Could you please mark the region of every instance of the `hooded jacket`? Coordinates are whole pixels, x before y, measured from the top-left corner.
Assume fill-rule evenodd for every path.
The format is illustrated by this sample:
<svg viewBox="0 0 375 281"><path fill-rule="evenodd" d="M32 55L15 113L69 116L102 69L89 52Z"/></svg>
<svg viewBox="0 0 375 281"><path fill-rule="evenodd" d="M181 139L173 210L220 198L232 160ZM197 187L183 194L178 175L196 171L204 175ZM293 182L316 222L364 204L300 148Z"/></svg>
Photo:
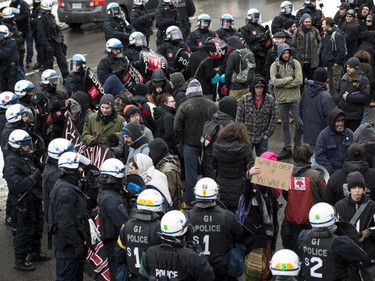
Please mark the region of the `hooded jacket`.
<svg viewBox="0 0 375 281"><path fill-rule="evenodd" d="M303 122L303 141L313 146L315 146L316 141L319 134L328 124L328 118L329 114L335 106L335 104L330 94L324 87L312 80L308 80L300 101L299 108L299 113L301 118Z"/></svg>
<svg viewBox="0 0 375 281"><path fill-rule="evenodd" d="M283 43L278 46L278 57L274 63L272 63L270 70L270 75L271 81L274 87L274 91L276 99L278 103L287 103L298 102L300 98L300 87L303 82L303 78L301 64L290 56L289 61L283 62L281 58L283 52L287 50L291 52L291 48L287 44Z"/></svg>
<svg viewBox="0 0 375 281"><path fill-rule="evenodd" d="M335 131L335 122L339 115L346 117L345 113L341 110L335 107L329 114L329 124L326 128L322 130L317 139L315 147L315 154L316 160L318 164L324 166L328 171L331 175L335 171L342 168L344 162L348 160L347 154L347 150L349 146L353 143L353 133L350 129L346 128L346 123L344 131L340 133Z"/></svg>
<svg viewBox="0 0 375 281"><path fill-rule="evenodd" d="M162 104L154 109L155 131L155 138L161 138L166 142L168 146L171 151L176 151L177 147L176 146L175 135L174 131L173 126L175 115L175 109L171 107L169 107L164 104Z"/></svg>
<svg viewBox="0 0 375 281"><path fill-rule="evenodd" d="M264 100L260 109L261 110L256 109L254 98L254 85L260 81L261 81L266 85L265 79L261 76L255 76L252 83L251 92L242 97L239 103L236 118L236 122L242 122L247 127L252 143L258 143L262 140L264 136L271 137L273 134L275 129L276 107L276 103L274 97L266 92L266 86L264 89Z"/></svg>
<svg viewBox="0 0 375 281"><path fill-rule="evenodd" d="M367 153L366 154L366 160L369 165L370 168L375 168L375 130L373 126L370 123L366 122L356 129L353 136L353 141L363 145Z"/></svg>
<svg viewBox="0 0 375 281"><path fill-rule="evenodd" d="M151 76L151 81L149 84L150 89L149 91L154 99L155 101L157 96L162 94L163 93L172 93L172 90L168 80L166 77L166 76L162 69L158 68L154 70ZM156 90L152 85L152 81L162 81L164 82L161 93L157 93Z"/></svg>

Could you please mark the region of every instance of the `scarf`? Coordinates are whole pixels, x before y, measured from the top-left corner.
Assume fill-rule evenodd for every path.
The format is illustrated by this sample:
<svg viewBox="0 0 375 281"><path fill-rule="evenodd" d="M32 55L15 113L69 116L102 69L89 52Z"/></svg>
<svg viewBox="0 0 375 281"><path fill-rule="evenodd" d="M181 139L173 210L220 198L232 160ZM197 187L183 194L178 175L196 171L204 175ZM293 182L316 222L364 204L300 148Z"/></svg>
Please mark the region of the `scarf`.
<svg viewBox="0 0 375 281"><path fill-rule="evenodd" d="M359 70L356 71L356 72L352 74L348 74L348 79L350 83L352 82L358 73Z"/></svg>
<svg viewBox="0 0 375 281"><path fill-rule="evenodd" d="M264 100L264 96L262 94L262 96L258 98L255 96L254 99L255 105L257 110L259 111Z"/></svg>

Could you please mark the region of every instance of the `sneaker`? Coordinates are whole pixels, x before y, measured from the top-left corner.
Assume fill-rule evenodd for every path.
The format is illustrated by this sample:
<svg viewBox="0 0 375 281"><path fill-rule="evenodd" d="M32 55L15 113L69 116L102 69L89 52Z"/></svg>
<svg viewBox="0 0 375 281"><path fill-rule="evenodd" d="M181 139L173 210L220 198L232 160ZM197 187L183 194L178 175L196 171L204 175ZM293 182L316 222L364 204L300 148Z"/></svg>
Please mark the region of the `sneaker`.
<svg viewBox="0 0 375 281"><path fill-rule="evenodd" d="M45 253L41 252L38 253L30 253L29 256L28 260L31 261L47 261L51 259L52 258Z"/></svg>
<svg viewBox="0 0 375 281"><path fill-rule="evenodd" d="M6 217L5 221L5 225L7 226L11 226L12 224L12 222L11 217Z"/></svg>
<svg viewBox="0 0 375 281"><path fill-rule="evenodd" d="M42 66L38 63L34 64L35 65L31 68L35 70L36 70L40 68Z"/></svg>
<svg viewBox="0 0 375 281"><path fill-rule="evenodd" d="M26 260L16 260L15 264L14 269L24 271L33 271L35 270L35 266L32 265L32 263Z"/></svg>
<svg viewBox="0 0 375 281"><path fill-rule="evenodd" d="M286 159L292 157L292 150L284 147L281 151L279 155L277 156L278 160L281 160Z"/></svg>

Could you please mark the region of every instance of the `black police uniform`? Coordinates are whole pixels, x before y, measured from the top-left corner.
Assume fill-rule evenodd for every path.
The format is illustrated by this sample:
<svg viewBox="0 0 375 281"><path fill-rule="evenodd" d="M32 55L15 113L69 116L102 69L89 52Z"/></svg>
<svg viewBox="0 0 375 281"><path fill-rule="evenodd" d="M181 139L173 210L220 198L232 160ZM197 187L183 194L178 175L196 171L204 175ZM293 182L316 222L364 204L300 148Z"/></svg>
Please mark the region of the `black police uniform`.
<svg viewBox="0 0 375 281"><path fill-rule="evenodd" d="M16 150L12 148L8 155L4 165L7 169L4 169L4 177L8 184L13 207L12 210L12 221L13 227L17 229L15 234L14 243L14 248L16 263L16 268L23 269L33 266L25 259L29 253L34 253L39 256L41 252L41 241L44 223L43 218L42 196L41 173L32 160L29 154L21 154L20 150ZM29 193L27 191L33 186ZM25 196L21 199L23 195Z"/></svg>
<svg viewBox="0 0 375 281"><path fill-rule="evenodd" d="M147 47L149 44L150 37L153 33L152 26L153 26L154 16L152 13L147 14L145 11L144 5L133 5L132 10L129 16L131 25L135 28L135 30L140 32L144 34L147 40Z"/></svg>
<svg viewBox="0 0 375 281"><path fill-rule="evenodd" d="M216 32L217 36L226 42L229 37L236 35L237 31L238 33L237 29L233 28L234 27L226 28L220 27Z"/></svg>
<svg viewBox="0 0 375 281"><path fill-rule="evenodd" d="M189 18L190 17L194 16L195 12L196 12L196 8L193 0L177 0L175 6L178 12L178 16L177 25L180 29L182 32L183 38L185 41L187 37L190 33L191 24Z"/></svg>
<svg viewBox="0 0 375 281"><path fill-rule="evenodd" d="M142 62L140 56L140 52L143 51L151 52L151 51L148 47L144 46L136 46L133 44L131 45L129 45L124 51L124 56L125 54L131 64L131 65L135 67L141 74L143 74L142 67Z"/></svg>
<svg viewBox="0 0 375 281"><path fill-rule="evenodd" d="M17 47L17 41L12 37L8 37L0 41L0 92L9 91L14 91L14 87L18 80L19 80L18 75L18 67L19 53L16 51Z"/></svg>
<svg viewBox="0 0 375 281"><path fill-rule="evenodd" d="M116 249L117 260L119 265L124 264L127 266L130 280L138 280L138 273L142 254L150 247L161 243L159 233L161 232L159 216L157 213L145 210L139 210L134 214L133 218L128 221L120 231L118 242Z"/></svg>
<svg viewBox="0 0 375 281"><path fill-rule="evenodd" d="M182 70L175 67L176 53L181 49L188 50L188 46L181 40L172 40L174 41L169 40L165 40L157 49L157 53L161 54L162 55L167 59L168 65L168 70L169 74Z"/></svg>
<svg viewBox="0 0 375 281"><path fill-rule="evenodd" d="M185 42L188 46L189 47L191 52L195 52L199 50L201 48L208 38L217 37L217 35L214 31L207 29L197 29L195 30L189 34Z"/></svg>
<svg viewBox="0 0 375 281"><path fill-rule="evenodd" d="M187 216L192 224L194 229L193 233L189 232L186 240L196 242L203 249L203 254L207 256L212 267L213 267L215 274L215 280L227 280L228 276L228 258L230 250L234 247L234 243L241 243L243 236L243 232L242 227L236 218L234 213L223 209L218 206L206 207L201 208L198 204L204 204L199 202L192 210L186 211Z"/></svg>
<svg viewBox="0 0 375 281"><path fill-rule="evenodd" d="M126 57L116 58L112 57L109 53L109 55L102 59L99 63L97 69L97 75L100 82L103 86L105 81L110 75L115 74L120 78L120 81L125 73L129 68L129 59Z"/></svg>
<svg viewBox="0 0 375 281"><path fill-rule="evenodd" d="M302 265L303 274L306 281L321 280L331 281L348 280L348 274L347 270L349 265L353 264L357 266L368 262L368 255L356 244L347 236L338 236L330 232L328 228L314 228L316 229L302 231L299 237L299 248Z"/></svg>
<svg viewBox="0 0 375 281"><path fill-rule="evenodd" d="M128 208L126 203L120 192L123 188L122 185L117 183L118 184L100 184L98 196L97 200L98 200L100 224L99 230L100 232L104 247L108 257L108 262L112 280L115 280L116 273L118 268L115 256L115 249L116 243L121 227L128 219Z"/></svg>
<svg viewBox="0 0 375 281"><path fill-rule="evenodd" d="M35 48L37 52L37 57L36 55L37 62L32 69L36 69L43 70L43 65L45 60L44 56L43 47L37 38L37 18L39 17L41 10L40 3L34 1L33 4L30 15L30 31L33 37L35 44Z"/></svg>
<svg viewBox="0 0 375 281"><path fill-rule="evenodd" d="M292 14L287 14L281 13L273 19L271 24L271 28L272 34L274 34L278 32L282 32L284 29L284 23L287 21L292 21L297 23L297 22L294 15Z"/></svg>
<svg viewBox="0 0 375 281"><path fill-rule="evenodd" d="M259 74L266 78L266 74L263 67L265 62L265 58L268 50L272 45L270 40L270 36L265 27L257 23L253 23L249 22L239 30L243 36L247 44L254 54L256 63L256 73ZM269 47L267 42L270 42Z"/></svg>
<svg viewBox="0 0 375 281"><path fill-rule="evenodd" d="M66 77L65 82L65 88L67 93L70 98L72 94L78 91L85 91L84 85L85 83L84 77L85 77L85 70L77 72L72 72Z"/></svg>
<svg viewBox="0 0 375 281"><path fill-rule="evenodd" d="M43 51L45 55L45 61L43 66L43 70L49 69L53 69L53 58L56 57L57 63L60 69L62 75L65 80L69 73L66 58L66 46L64 42L63 34L57 24L54 16L50 11L42 10L37 20L37 41L44 47Z"/></svg>
<svg viewBox="0 0 375 281"><path fill-rule="evenodd" d="M48 159L45 167L43 171L42 180L43 196L43 200L44 214L45 222L48 223L48 214L49 208L50 194L55 184L59 177L58 161L59 160L48 157Z"/></svg>
<svg viewBox="0 0 375 281"><path fill-rule="evenodd" d="M187 246L184 242L176 243L164 241L162 244L150 247L146 251L142 256L141 267L139 271L139 280L169 280L200 281L209 281L214 280L214 272L206 257L200 254Z"/></svg>
<svg viewBox="0 0 375 281"><path fill-rule="evenodd" d="M179 16L176 7L172 4L162 1L162 2L155 11L155 17L156 27L158 28L156 44L158 46L164 42L166 35L166 30L169 26L176 25L177 25L177 21Z"/></svg>
<svg viewBox="0 0 375 281"><path fill-rule="evenodd" d="M124 46L128 46L129 44L129 37L131 33L135 31L134 27L131 25L125 22L125 19L119 18L115 18L111 16L108 16L108 20L104 21L103 28L103 30L105 34L105 40L107 41L112 38L115 38L121 41Z"/></svg>
<svg viewBox="0 0 375 281"><path fill-rule="evenodd" d="M56 280L83 280L83 271L84 263L87 253L86 245L84 245L85 241L89 242L86 234L89 230L87 221L89 217L89 213L85 196L78 187L79 173L77 169L73 174L62 174L55 184L50 195L49 216L49 226L50 232L53 236L53 246L56 259Z"/></svg>
<svg viewBox="0 0 375 281"><path fill-rule="evenodd" d="M7 19L2 19L2 24L7 26L9 31L10 32L14 35L12 37L16 40L17 44L18 54L19 54L19 58L17 62L20 67L23 68L23 61L25 53L25 50L24 39L21 32L20 32L16 23L14 20L14 18L11 18Z"/></svg>

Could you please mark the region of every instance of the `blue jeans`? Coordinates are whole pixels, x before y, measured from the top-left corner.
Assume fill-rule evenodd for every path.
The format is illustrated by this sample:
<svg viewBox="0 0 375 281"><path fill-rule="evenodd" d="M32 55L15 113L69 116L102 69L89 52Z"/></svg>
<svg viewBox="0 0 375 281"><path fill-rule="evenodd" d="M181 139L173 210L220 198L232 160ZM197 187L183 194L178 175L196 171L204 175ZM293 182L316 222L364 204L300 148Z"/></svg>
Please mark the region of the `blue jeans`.
<svg viewBox="0 0 375 281"><path fill-rule="evenodd" d="M367 104L364 108L363 116L361 121L361 125L369 121L368 120L369 107Z"/></svg>
<svg viewBox="0 0 375 281"><path fill-rule="evenodd" d="M283 132L284 146L284 147L288 149L292 149L291 140L290 128L289 121L289 112L291 112L294 118L295 129L294 138L294 145L301 145L302 135L303 130L302 129L303 124L302 120L299 115L299 106L298 102L294 102L290 103L284 103L278 104L279 112L281 120Z"/></svg>
<svg viewBox="0 0 375 281"><path fill-rule="evenodd" d="M185 190L184 199L186 204L192 205L192 202L195 201L194 188L197 181L198 170L199 158L201 154L201 148L199 147L190 146L184 143L183 149L185 169ZM214 170L212 166L210 157L204 152L202 161L203 171L203 177L209 177L215 180L215 174Z"/></svg>
<svg viewBox="0 0 375 281"><path fill-rule="evenodd" d="M268 139L263 139L258 143L253 143L251 144L252 150L252 152L255 146L255 148L256 156L259 157L261 156L261 154L267 151L268 151Z"/></svg>
<svg viewBox="0 0 375 281"><path fill-rule="evenodd" d="M31 64L33 55L33 41L34 39L31 33L29 32L28 32L25 37L26 43L26 63L27 63Z"/></svg>

